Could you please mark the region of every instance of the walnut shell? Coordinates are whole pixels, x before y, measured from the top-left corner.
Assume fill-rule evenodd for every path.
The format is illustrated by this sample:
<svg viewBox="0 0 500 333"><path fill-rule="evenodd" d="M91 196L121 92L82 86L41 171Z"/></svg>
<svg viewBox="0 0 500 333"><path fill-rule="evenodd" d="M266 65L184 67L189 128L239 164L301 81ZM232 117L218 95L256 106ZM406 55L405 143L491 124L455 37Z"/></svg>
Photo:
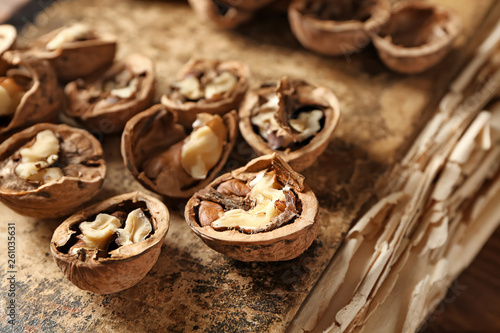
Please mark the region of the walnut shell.
<svg viewBox="0 0 500 333"><path fill-rule="evenodd" d="M198 236L210 247L216 251L240 261L279 261L290 260L302 254L312 243L318 232L318 224L316 220L318 216L318 202L315 195L303 181L304 177L297 173L277 154L273 154L259 157L251 161L245 166L217 178L205 188L195 194L188 202L185 209L185 218L194 233ZM251 181L258 173L271 167L280 171L278 177L282 183L288 185L294 189L298 202L301 207L300 214L292 221L269 231L248 234L232 229L221 231L216 230L209 225L202 227L199 223L199 207L208 193L215 190L222 183L234 179L238 179L245 182Z"/></svg>
<svg viewBox="0 0 500 333"><path fill-rule="evenodd" d="M340 108L339 103L334 93L329 89L322 87L318 87L301 80L290 80L283 78L279 83L265 84L259 88L249 91L242 103L239 112L239 127L243 137L256 153L260 155L270 154L276 152L295 170L300 171L305 169L313 164L319 155L321 155L326 148L340 118ZM295 110L294 107L286 107L286 104L291 102L300 106L305 106L309 105L323 108L324 116L323 126L317 134L307 143L303 145L299 145L294 148L286 148L283 150L272 149L269 144L257 131L251 121L258 107L264 103L267 96L275 96L277 93L277 87L284 84L288 85L292 94L285 93L283 101L285 108L276 111L276 115L288 119Z"/></svg>
<svg viewBox="0 0 500 333"><path fill-rule="evenodd" d="M356 52L367 46L370 40L368 32L377 30L388 20L390 12L390 6L387 0L348 0L332 1L310 0L293 0L289 7L288 14L292 31L301 44L306 48L325 55L336 56Z"/></svg>
<svg viewBox="0 0 500 333"><path fill-rule="evenodd" d="M169 211L162 202L155 198L139 192L133 192L113 197L91 206L69 217L55 230L50 245L52 255L57 265L68 279L79 288L99 294L106 294L118 292L131 287L138 283L151 269L158 259L164 239L167 233L170 222ZM118 209L130 212L137 207L147 211L153 228L153 233L146 239L137 243L120 247L107 253L106 257L98 256L97 251L90 250L83 256L76 256L68 253L70 247L75 243L78 226L81 222L93 220L98 213L111 213Z"/></svg>
<svg viewBox="0 0 500 333"><path fill-rule="evenodd" d="M382 61L390 68L395 71L408 74L420 73L439 63L452 47L455 40L463 29L460 17L452 11L444 7L420 2L403 2L395 5L389 22L377 33L372 33L372 39Z"/></svg>
<svg viewBox="0 0 500 333"><path fill-rule="evenodd" d="M250 74L248 66L242 62L229 60L227 61L200 59L192 59L183 66L179 71L177 75L177 80L181 80L192 73L203 75L209 71L226 71L236 76L237 80L235 87L224 93L222 97L212 101L204 98L196 101L183 101L175 92L174 88L171 86L164 96L162 96L161 103L165 105L168 109L177 112L179 122L185 126L190 126L196 119L196 115L203 112L221 115L238 108L248 88L248 82Z"/></svg>
<svg viewBox="0 0 500 333"><path fill-rule="evenodd" d="M37 123L46 122L55 122L58 118L58 113L62 105L63 97L62 91L58 85L57 79L53 70L47 62L16 51L8 51L1 56L6 65L4 69L0 68L0 77L5 76L11 77L23 87L26 91L23 96L12 117L4 117L0 118L0 143L14 133Z"/></svg>
<svg viewBox="0 0 500 333"><path fill-rule="evenodd" d="M123 129L127 121L138 113L148 108L152 103L154 97L155 77L154 64L149 58L138 54L131 54L121 61L117 62L100 77L86 80L78 80L68 83L65 88L65 92L68 103L68 107L64 110L67 115L74 118L88 128L105 134L118 133ZM131 78L122 73L129 73L132 78L138 85L131 96L123 98L114 96L111 91L105 91L106 85L115 80L119 81L124 78ZM130 80L127 84L132 84Z"/></svg>
<svg viewBox="0 0 500 333"><path fill-rule="evenodd" d="M212 181L224 166L235 143L237 134L237 115L235 111L225 114L222 118L227 129L228 137L219 161L210 171L204 180L194 180L182 167L178 159L169 161L169 169L166 164L163 169L174 174L158 183L156 179L148 178L144 168L149 159L158 155L177 143L185 139L187 129L178 123L176 113L168 110L165 105L156 105L132 118L127 124L123 132L121 144L121 151L125 166L129 169L135 178L146 188L159 194L170 197L187 198Z"/></svg>
<svg viewBox="0 0 500 333"><path fill-rule="evenodd" d="M98 140L85 130L75 128L62 124L58 125L45 123L41 123L15 134L0 145L0 201L18 213L22 215L44 218L50 218L66 216L74 212L76 208L93 197L101 187L106 172L106 168L101 145ZM59 158L57 164L62 170L64 176L60 179L45 183L23 180L14 173L14 169L17 165L14 154L21 148L32 140L36 134L44 130L50 130L57 135L60 142Z"/></svg>
<svg viewBox="0 0 500 333"><path fill-rule="evenodd" d="M61 82L68 82L85 77L99 70L102 71L111 65L115 56L117 47L117 40L115 35L93 31L95 38L74 41L70 42L66 42L62 48L55 50L47 50L46 46L56 35L67 27L62 27L40 37L34 41L29 50L36 57L49 61Z"/></svg>
<svg viewBox="0 0 500 333"><path fill-rule="evenodd" d="M239 7L235 7L223 2L215 0L188 0L188 2L192 8L201 19L219 28L226 29L230 29L251 19L253 15L252 11Z"/></svg>

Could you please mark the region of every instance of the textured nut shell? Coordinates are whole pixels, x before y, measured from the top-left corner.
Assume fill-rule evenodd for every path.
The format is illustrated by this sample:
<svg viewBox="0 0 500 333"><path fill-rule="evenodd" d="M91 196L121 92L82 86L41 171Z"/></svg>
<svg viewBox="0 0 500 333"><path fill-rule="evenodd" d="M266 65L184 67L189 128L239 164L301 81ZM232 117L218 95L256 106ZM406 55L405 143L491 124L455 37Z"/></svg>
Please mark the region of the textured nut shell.
<svg viewBox="0 0 500 333"><path fill-rule="evenodd" d="M228 10L224 16L220 16L217 11L216 6L212 0L188 0L188 2L192 8L201 19L219 28L226 29L230 29L236 27L236 26L249 20L252 18L253 12L240 8L233 7L229 6Z"/></svg>
<svg viewBox="0 0 500 333"><path fill-rule="evenodd" d="M145 72L141 87L134 98L129 101L108 107L98 108L93 108L89 111L82 111L91 106L80 94L77 82L75 81L68 83L65 88L65 92L68 103L68 107L64 110L67 115L74 118L83 124L88 128L106 134L117 133L121 131L128 120L138 113L148 108L152 103L154 97L155 79L154 63L148 58L139 54L131 54L121 61L116 63L103 74L97 81L102 81L111 76L124 66L130 69L135 73Z"/></svg>
<svg viewBox="0 0 500 333"><path fill-rule="evenodd" d="M177 188L173 186L165 188L159 188L155 182L148 178L142 170L139 170L141 163L135 153L137 141L144 138L144 133L152 133L154 125L163 124L162 119L167 123L176 124L176 118L175 113L167 110L165 106L161 105L154 105L154 106L132 118L127 124L122 134L121 147L121 153L126 167L130 170L133 175L144 187L157 193L168 197L187 198L197 191L211 182L221 170L225 164L235 144L237 133L237 113L233 111L224 115L222 119L227 127L228 133L227 143L224 145L222 155L219 161L210 171L206 179L198 181L195 185L187 189ZM162 131L162 134L167 136L164 140L173 139L169 145L173 145L180 140L168 137L169 134ZM158 130L164 130L168 129L168 125L155 129ZM164 138L156 138L158 141ZM175 174L171 176L175 179ZM153 141L150 146L153 146Z"/></svg>
<svg viewBox="0 0 500 333"><path fill-rule="evenodd" d="M222 115L230 111L238 108L248 89L248 82L250 74L249 67L244 63L237 61L225 61L209 60L193 59L186 63L179 71L177 75L177 79L181 79L194 68L207 66L221 67L235 73L238 77L238 82L231 95L227 98L212 102L196 102L190 101L180 104L175 101L166 94L162 96L161 101L169 110L176 111L178 115L178 121L185 126L191 126L196 119L196 115L203 112Z"/></svg>
<svg viewBox="0 0 500 333"><path fill-rule="evenodd" d="M92 162L98 165L98 170L99 176L89 179L65 176L58 180L42 185L35 190L17 191L3 188L0 183L0 200L11 209L22 215L31 216L42 218L50 218L66 216L74 212L77 208L90 199L97 193L101 186L105 176L106 168L101 145L98 140L85 130L75 128L62 124L58 125L54 124L43 123L35 125L12 136L0 145L0 161L7 158L29 141L40 131L48 129L63 136L65 135L76 134L84 137L91 146L93 154L91 157Z"/></svg>
<svg viewBox="0 0 500 333"><path fill-rule="evenodd" d="M388 20L390 13L390 6L387 0L374 0L370 18L365 21L353 20L342 21L322 20L303 13L303 9L310 0L294 0L290 5L288 11L288 15L292 31L301 44L306 48L325 55L335 56L352 53L358 51L363 48L369 43L370 39L368 32L377 30Z"/></svg>
<svg viewBox="0 0 500 333"><path fill-rule="evenodd" d="M52 255L57 265L69 280L79 288L100 294L107 294L121 291L135 285L149 272L156 262L161 251L161 247L169 227L170 219L168 210L162 202L155 198L139 192L134 192L116 196L89 207L73 215L64 221L54 232L50 245ZM72 234L71 228L105 210L109 210L121 203L127 201L134 202L144 202L149 210L154 233L147 239L138 243L118 248L112 257L95 259L90 257L85 261L78 260L75 256L60 252L59 248L67 244Z"/></svg>
<svg viewBox="0 0 500 333"><path fill-rule="evenodd" d="M16 132L35 124L45 122L53 122L57 121L59 111L62 105L63 98L63 94L60 88L55 74L53 70L47 62L16 51L9 51L4 54L3 58L9 66L21 66L27 69L32 77L32 83L31 87L23 96L9 124L5 127L0 127L0 142Z"/></svg>
<svg viewBox="0 0 500 333"><path fill-rule="evenodd" d="M256 10L265 6L266 6L276 0L220 0L220 2L224 3L232 7L239 8L246 10Z"/></svg>
<svg viewBox="0 0 500 333"><path fill-rule="evenodd" d="M63 48L53 51L49 51L45 49L46 44L55 37L58 33L64 29L64 27L53 31L37 39L28 51L38 58L48 60L54 69L58 77L61 82L67 82L90 75L98 70L102 70L110 66L114 59L117 47L117 43L116 36L109 34L102 34L96 33L97 39L92 39L65 43Z"/></svg>
<svg viewBox="0 0 500 333"><path fill-rule="evenodd" d="M462 25L460 17L452 11L444 7L418 2L403 2L394 6L392 15L389 24L377 34L372 34L372 40L382 61L391 69L395 71L408 74L419 73L424 71L435 65L442 60L452 47L453 43L460 33L462 29ZM441 26L446 32L446 35L432 41L419 46L409 47L394 44L390 38L383 36L391 33L391 29L397 29L398 22L407 22L406 17L416 15L423 11L432 11L434 23ZM429 32L430 25L413 27L413 31L421 28L423 33ZM401 21L397 19L401 16Z"/></svg>
<svg viewBox="0 0 500 333"><path fill-rule="evenodd" d="M200 203L200 196L206 189L202 190L194 195L188 202L185 209L185 218L190 227L209 247L234 259L242 261L279 261L290 260L302 254L312 243L318 232L318 223L315 222L319 213L317 198L307 185L303 183L303 190L297 194L302 204L302 213L297 219L290 223L270 231L252 234L241 233L235 230L217 231L210 226L202 227L196 221L197 208ZM276 154L259 157L251 161L245 166L223 175L214 180L209 186L214 187L223 182L235 178L246 180L250 179L257 173L270 167L275 159L279 159L280 163L285 165L290 173L297 174Z"/></svg>
<svg viewBox="0 0 500 333"><path fill-rule="evenodd" d="M303 90L301 94L314 104L328 106L324 111L325 115L325 121L324 126L320 132L306 145L296 150L287 150L281 151L271 149L266 141L259 134L255 132L251 122L252 110L259 104L259 93L262 91L270 92L270 87L260 88L250 91L245 97L240 107L239 114L240 119L239 124L240 131L245 140L253 149L257 154L262 155L276 153L280 155L294 170L299 171L303 170L312 165L320 154L321 155L326 148L335 129L340 119L340 108L338 100L333 92L326 88L308 85L308 88Z"/></svg>

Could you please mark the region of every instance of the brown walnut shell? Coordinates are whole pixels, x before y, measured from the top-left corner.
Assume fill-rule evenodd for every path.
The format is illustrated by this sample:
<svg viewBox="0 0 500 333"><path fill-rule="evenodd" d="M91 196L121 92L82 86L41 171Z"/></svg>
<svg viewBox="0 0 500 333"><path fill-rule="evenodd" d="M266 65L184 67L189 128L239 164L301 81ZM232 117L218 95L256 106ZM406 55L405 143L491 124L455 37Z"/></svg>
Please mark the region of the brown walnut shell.
<svg viewBox="0 0 500 333"><path fill-rule="evenodd" d="M313 0L293 0L289 7L288 14L292 31L302 45L306 48L325 55L336 56L356 52L367 46L370 40L369 32L378 30L388 20L390 13L390 6L387 0L345 0L335 1Z"/></svg>
<svg viewBox="0 0 500 333"><path fill-rule="evenodd" d="M14 133L35 124L43 122L55 122L58 118L58 114L63 102L63 94L60 88L55 74L53 70L47 62L16 51L9 51L4 53L2 58L5 62L6 66L0 69L0 77L5 76L13 78L26 91L12 116L0 118L0 143Z"/></svg>
<svg viewBox="0 0 500 333"><path fill-rule="evenodd" d="M155 198L139 192L134 192L113 197L91 206L69 217L55 230L50 245L52 255L57 265L68 279L79 288L99 294L106 294L118 292L136 285L151 269L158 259L164 239L167 233L170 222L169 211L162 202ZM79 224L85 221L92 221L98 213L104 213L111 214L117 210L129 212L138 208L148 213L153 229L153 233L143 241L130 245L122 246L108 252L106 256L98 256L97 250L88 250L85 254L78 257L68 253L69 248L76 242L76 236Z"/></svg>
<svg viewBox="0 0 500 333"><path fill-rule="evenodd" d="M133 117L127 124L122 135L121 152L125 165L142 185L148 189L164 196L180 198L187 198L200 189L210 183L223 168L235 143L237 134L237 115L235 111L225 114L222 118L227 130L228 135L220 160L210 171L204 180L195 180L183 169L180 163L180 152L175 159L167 161L162 169L166 176L160 180L149 178L145 171L146 165L150 160L186 138L186 130L189 130L178 123L176 113L168 110L164 105L159 104Z"/></svg>
<svg viewBox="0 0 500 333"><path fill-rule="evenodd" d="M222 1L214 0L187 0L192 8L201 19L219 28L226 29L231 29L251 19L253 15L253 12L241 7L234 7Z"/></svg>
<svg viewBox="0 0 500 333"><path fill-rule="evenodd" d="M195 194L188 202L185 209L185 219L194 233L198 236L211 248L234 259L242 261L279 261L290 260L300 255L312 244L318 233L318 225L316 221L319 211L317 199L313 192L304 182L304 177L296 172L277 154L272 154L255 158L245 166L217 178L205 188ZM277 171L278 178L282 184L286 184L292 188L296 196L297 206L301 207L299 214L294 220L269 231L253 233L245 233L232 229L221 231L215 230L211 225L201 226L199 220L199 209L207 194L216 190L220 184L233 179L237 179L246 182L253 180L258 173L271 168Z"/></svg>
<svg viewBox="0 0 500 333"><path fill-rule="evenodd" d="M165 105L168 109L177 112L179 122L185 126L190 126L196 119L196 115L203 112L222 115L230 111L238 108L248 88L248 82L250 74L248 66L242 62L230 60L226 61L199 59L193 59L186 63L179 71L177 75L177 80L181 80L192 73L201 74L211 71L226 71L236 76L238 80L235 87L224 93L222 97L212 101L204 98L196 101L185 101L179 98L172 87L162 96L161 103Z"/></svg>
<svg viewBox="0 0 500 333"><path fill-rule="evenodd" d="M452 11L444 7L420 2L403 2L395 5L389 22L377 33L372 34L372 39L382 61L390 68L395 71L408 74L420 73L439 63L452 47L455 40L463 29L460 17Z"/></svg>
<svg viewBox="0 0 500 333"><path fill-rule="evenodd" d="M66 42L62 48L55 50L47 50L46 45L60 32L67 27L62 27L42 36L35 40L28 51L38 58L49 61L61 82L68 82L85 77L99 70L103 70L111 65L115 56L117 47L117 40L115 35L94 31L95 38Z"/></svg>
<svg viewBox="0 0 500 333"><path fill-rule="evenodd" d="M259 88L249 91L242 103L240 107L239 114L240 119L239 124L240 131L245 140L253 149L257 154L262 155L274 153L278 153L295 170L300 171L305 169L312 165L320 154L321 155L327 146L340 118L340 108L338 100L333 92L327 88L315 86L301 80L290 80L283 78L279 83L267 84L263 85ZM284 103L292 102L300 107L310 105L312 106L321 107L324 114L324 121L321 130L307 143L303 145L299 145L295 148L286 148L283 150L272 149L267 141L259 134L257 129L252 124L251 120L260 105L265 104L265 97L277 94L277 86L288 84L291 88L291 95L285 95ZM280 116L289 119L294 111L293 107L285 107L285 112L281 112Z"/></svg>
<svg viewBox="0 0 500 333"><path fill-rule="evenodd" d="M148 108L152 103L154 97L155 85L155 72L153 62L148 58L142 55L136 54L131 54L121 61L117 62L102 75L97 78L91 78L85 81L80 79L67 84L65 88L65 92L68 103L65 113L69 116L74 118L91 130L106 134L117 133L123 129L127 121L138 113ZM128 71L138 80L139 84L137 91L130 97L126 98L119 98L112 95L108 92L103 92L106 82L116 79L123 71Z"/></svg>
<svg viewBox="0 0 500 333"><path fill-rule="evenodd" d="M62 124L58 125L45 123L41 123L15 134L0 145L0 201L18 213L22 215L44 218L50 218L66 216L74 212L79 206L93 197L99 190L105 177L106 169L102 147L98 140L85 130L75 128ZM44 183L23 180L14 173L14 169L17 164L15 155L17 151L32 140L42 130L50 130L59 138L60 144L59 158L56 163L63 171L63 177L52 182Z"/></svg>

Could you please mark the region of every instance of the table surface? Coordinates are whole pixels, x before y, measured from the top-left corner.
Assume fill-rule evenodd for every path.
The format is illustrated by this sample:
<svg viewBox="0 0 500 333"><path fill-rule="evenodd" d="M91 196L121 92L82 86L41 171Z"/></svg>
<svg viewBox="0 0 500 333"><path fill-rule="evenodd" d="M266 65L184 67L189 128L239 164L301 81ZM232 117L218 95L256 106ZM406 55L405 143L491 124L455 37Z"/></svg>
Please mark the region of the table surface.
<svg viewBox="0 0 500 333"><path fill-rule="evenodd" d="M458 277L451 287L446 297L434 312L430 314L420 333L449 332L500 332L500 229L498 229L490 239L471 266ZM2 0L0 4L0 22L5 22L17 10L21 10L29 0Z"/></svg>

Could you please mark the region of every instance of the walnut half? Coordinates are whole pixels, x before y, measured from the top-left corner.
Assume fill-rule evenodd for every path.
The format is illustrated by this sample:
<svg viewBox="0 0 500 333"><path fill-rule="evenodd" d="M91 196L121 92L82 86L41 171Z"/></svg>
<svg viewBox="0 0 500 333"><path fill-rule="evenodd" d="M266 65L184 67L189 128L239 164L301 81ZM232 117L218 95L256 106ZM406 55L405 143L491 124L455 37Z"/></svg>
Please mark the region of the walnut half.
<svg viewBox="0 0 500 333"><path fill-rule="evenodd" d="M56 263L69 280L79 288L100 294L107 294L117 292L131 287L138 283L149 271L155 263L161 251L161 247L169 227L169 212L165 205L157 199L139 192L134 192L113 197L89 207L73 215L64 221L54 232L50 245L52 255Z"/></svg>
<svg viewBox="0 0 500 333"><path fill-rule="evenodd" d="M318 213L318 202L315 195L304 182L304 177L295 172L277 153L260 157L251 161L245 166L219 177L203 189L194 194L186 205L185 218L192 230L211 248L228 256L241 261L279 261L292 259L300 255L311 245L317 234L318 228L316 221Z"/></svg>

